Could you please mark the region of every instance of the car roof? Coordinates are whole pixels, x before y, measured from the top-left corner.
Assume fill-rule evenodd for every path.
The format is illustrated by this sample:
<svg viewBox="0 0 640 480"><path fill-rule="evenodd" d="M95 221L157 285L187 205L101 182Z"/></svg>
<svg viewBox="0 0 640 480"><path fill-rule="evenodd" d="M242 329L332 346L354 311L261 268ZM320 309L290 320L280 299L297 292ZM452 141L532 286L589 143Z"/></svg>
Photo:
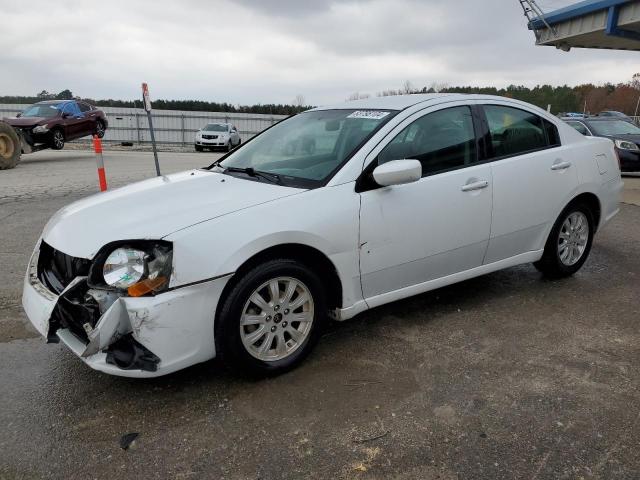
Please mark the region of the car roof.
<svg viewBox="0 0 640 480"><path fill-rule="evenodd" d="M54 104L54 105L66 103L76 101L74 100L45 100L47 101L41 101L36 103L39 104Z"/></svg>
<svg viewBox="0 0 640 480"><path fill-rule="evenodd" d="M617 117L561 117L562 120L569 121L578 121L597 122L601 122L624 121Z"/></svg>
<svg viewBox="0 0 640 480"><path fill-rule="evenodd" d="M511 98L490 95L472 94L444 93L435 93L433 94L417 94L395 95L379 97L373 97L331 105L317 107L309 111L347 109L370 109L393 110L403 110L421 103L429 104L435 104L453 101L476 100L482 100L489 101L494 100L516 104L525 105L531 105Z"/></svg>

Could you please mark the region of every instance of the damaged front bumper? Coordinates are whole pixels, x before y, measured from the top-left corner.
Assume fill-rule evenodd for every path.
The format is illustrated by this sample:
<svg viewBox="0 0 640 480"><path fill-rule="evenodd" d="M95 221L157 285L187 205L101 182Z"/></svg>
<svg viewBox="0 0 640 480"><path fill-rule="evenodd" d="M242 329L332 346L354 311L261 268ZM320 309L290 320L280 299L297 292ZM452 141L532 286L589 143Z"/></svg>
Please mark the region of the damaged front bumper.
<svg viewBox="0 0 640 480"><path fill-rule="evenodd" d="M163 375L215 357L213 321L218 300L230 275L201 283L171 290L154 296L136 297L121 296L112 292L91 290L87 285L86 277L78 276L58 294L43 284L38 276L39 247L32 256L25 279L23 294L23 306L28 317L37 330L50 342L61 341L92 368L111 374L132 377L151 377Z"/></svg>

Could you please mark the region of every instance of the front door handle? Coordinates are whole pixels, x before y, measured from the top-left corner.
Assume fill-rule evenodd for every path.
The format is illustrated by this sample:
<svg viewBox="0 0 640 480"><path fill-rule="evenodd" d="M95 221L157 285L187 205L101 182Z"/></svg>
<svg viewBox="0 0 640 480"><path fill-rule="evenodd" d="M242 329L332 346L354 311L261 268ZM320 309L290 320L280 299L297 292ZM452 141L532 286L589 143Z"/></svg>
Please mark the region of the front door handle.
<svg viewBox="0 0 640 480"><path fill-rule="evenodd" d="M567 161L563 161L559 159L555 161L551 167L551 170L563 170L568 168L571 166L571 162Z"/></svg>
<svg viewBox="0 0 640 480"><path fill-rule="evenodd" d="M482 189L488 187L489 183L488 181L484 180L479 180L481 181L476 181L463 185L461 189L464 192L472 191Z"/></svg>

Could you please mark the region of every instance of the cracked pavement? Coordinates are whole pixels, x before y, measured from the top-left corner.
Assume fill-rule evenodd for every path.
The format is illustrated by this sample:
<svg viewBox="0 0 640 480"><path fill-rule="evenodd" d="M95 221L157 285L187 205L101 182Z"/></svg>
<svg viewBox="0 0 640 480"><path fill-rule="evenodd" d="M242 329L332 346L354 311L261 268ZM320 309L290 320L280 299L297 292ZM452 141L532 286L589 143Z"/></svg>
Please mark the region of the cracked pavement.
<svg viewBox="0 0 640 480"><path fill-rule="evenodd" d="M640 265L640 207L626 203L611 224L598 234L586 266L571 279L544 281L532 266L526 265L491 274L369 311L348 322L331 325L313 354L300 368L286 375L266 380L250 380L229 372L213 361L161 378L145 380L112 377L90 370L62 345L45 345L28 323L20 305L22 279L32 248L48 218L60 207L98 190L93 153L80 151L42 152L25 157L17 169L0 172L0 406L0 479L37 478L181 478L510 479L640 479ZM110 188L154 175L153 157L149 152L104 152ZM164 173L210 164L218 154L159 153ZM120 437L134 431L140 435L127 451L119 447ZM626 179L627 191L638 190L640 179Z"/></svg>

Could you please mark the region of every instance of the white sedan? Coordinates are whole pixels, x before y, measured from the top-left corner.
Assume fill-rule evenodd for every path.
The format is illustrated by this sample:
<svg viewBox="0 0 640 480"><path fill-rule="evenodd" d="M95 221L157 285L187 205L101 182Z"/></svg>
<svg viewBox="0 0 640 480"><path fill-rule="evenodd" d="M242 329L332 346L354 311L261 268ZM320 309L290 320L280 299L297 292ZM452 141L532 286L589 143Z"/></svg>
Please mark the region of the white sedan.
<svg viewBox="0 0 640 480"><path fill-rule="evenodd" d="M112 374L135 377L159 376L220 355L227 363L263 374L283 372L300 363L311 351L329 317L344 321L370 308L504 268L532 261L545 276L562 277L576 273L587 259L595 233L618 212L622 184L614 144L606 139L584 137L559 119L532 105L500 97L439 94L374 98L310 110L282 121L206 168L155 178L81 200L62 209L50 220L36 246L24 282L23 305L34 326L50 342L62 341L91 367Z"/></svg>
<svg viewBox="0 0 640 480"><path fill-rule="evenodd" d="M209 123L199 130L195 135L194 146L196 151L203 151L204 148L213 149L222 149L228 151L241 144L241 139L236 126L229 123Z"/></svg>

